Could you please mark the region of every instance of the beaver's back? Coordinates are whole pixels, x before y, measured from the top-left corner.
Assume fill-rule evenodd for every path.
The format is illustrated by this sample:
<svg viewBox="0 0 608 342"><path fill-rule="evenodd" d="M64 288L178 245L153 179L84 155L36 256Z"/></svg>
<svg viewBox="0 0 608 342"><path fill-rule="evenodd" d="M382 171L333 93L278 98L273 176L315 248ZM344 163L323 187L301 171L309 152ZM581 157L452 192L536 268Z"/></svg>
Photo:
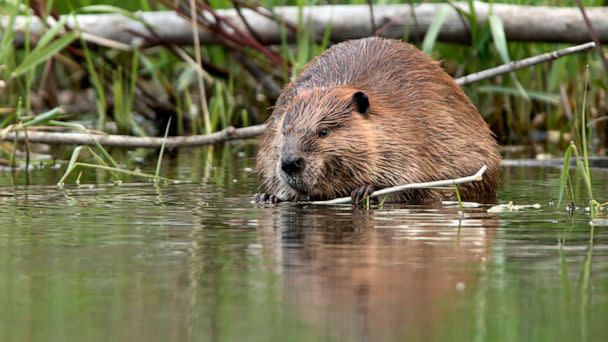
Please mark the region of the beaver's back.
<svg viewBox="0 0 608 342"><path fill-rule="evenodd" d="M272 136L280 129L275 126L280 120L288 104L297 97L307 96L310 90L322 90L345 87L363 92L369 99L369 115L365 126L358 129L372 130L369 146L375 156L370 168L374 174L359 176L366 177L369 184L387 186L415 182L454 178L474 174L484 163L489 167L483 182L463 186L462 193L465 198L473 200L490 198L494 196L499 177L500 159L495 141L489 128L468 97L439 64L413 46L396 40L373 37L337 44L309 63L298 77L285 88L273 112L266 135L262 142L262 151L271 150ZM269 168L274 164L263 155L257 159L261 165L268 165L269 170L260 172L275 172ZM315 112L331 112L331 107Z"/></svg>
<svg viewBox="0 0 608 342"><path fill-rule="evenodd" d="M436 63L413 46L394 40L375 38L367 38L358 40L350 41L332 46L323 54L309 62L295 81L294 86L299 89L322 87L328 87L355 84L395 85L407 80L409 74L415 74L417 70L412 70L412 66L430 63Z"/></svg>

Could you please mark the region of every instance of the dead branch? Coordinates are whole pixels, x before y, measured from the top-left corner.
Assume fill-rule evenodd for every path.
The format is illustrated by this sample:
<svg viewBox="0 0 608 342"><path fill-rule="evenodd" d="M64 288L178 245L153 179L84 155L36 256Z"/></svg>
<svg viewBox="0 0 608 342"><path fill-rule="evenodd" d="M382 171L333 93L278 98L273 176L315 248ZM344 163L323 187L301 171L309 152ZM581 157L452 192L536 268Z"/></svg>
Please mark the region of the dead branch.
<svg viewBox="0 0 608 342"><path fill-rule="evenodd" d="M568 55L589 50L595 47L595 42L589 42L587 43L562 49L550 52L502 65L464 76L456 79L456 83L460 85L464 85L476 82L494 77L503 74L552 60Z"/></svg>
<svg viewBox="0 0 608 342"><path fill-rule="evenodd" d="M475 174L468 176L453 179L433 181L420 183L411 183L383 189L376 191L369 195L370 198L385 196L394 193L412 189L425 189L449 186L477 181L481 181L483 179L483 175L487 169L487 165L483 165ZM345 197L322 201L315 201L309 202L310 204L323 205L344 204L352 202L351 197Z"/></svg>

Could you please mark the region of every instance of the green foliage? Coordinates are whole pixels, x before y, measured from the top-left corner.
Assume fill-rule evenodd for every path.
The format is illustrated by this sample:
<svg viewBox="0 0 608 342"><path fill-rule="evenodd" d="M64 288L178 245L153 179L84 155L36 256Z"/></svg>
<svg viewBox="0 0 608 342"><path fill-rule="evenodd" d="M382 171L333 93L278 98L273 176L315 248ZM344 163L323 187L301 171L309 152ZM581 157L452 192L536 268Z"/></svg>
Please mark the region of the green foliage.
<svg viewBox="0 0 608 342"><path fill-rule="evenodd" d="M571 155L574 154L576 165L576 174L583 182L587 195L591 217L593 220L597 211L601 208L607 206L608 202L603 204L597 201L594 196L591 178L591 170L589 162L588 148L587 121L586 106L588 79L585 80L585 90L580 118L581 118L580 139L582 143L582 158L576 145L572 141L565 152L560 181L560 190L558 203L558 207L561 206L564 194L568 185L574 202L574 194L569 170Z"/></svg>
<svg viewBox="0 0 608 342"><path fill-rule="evenodd" d="M423 40L421 49L424 53L429 54L434 50L435 45L437 38L449 11L449 8L446 6L442 6L440 10L436 14Z"/></svg>
<svg viewBox="0 0 608 342"><path fill-rule="evenodd" d="M51 42L52 37L48 37L45 33L39 43L33 51L25 57L21 63L13 71L11 75L13 77L20 76L29 71L41 63L53 57L57 53L62 50L77 38L77 32L70 32ZM51 33L51 30L47 31ZM46 38L46 41L42 41Z"/></svg>
<svg viewBox="0 0 608 342"><path fill-rule="evenodd" d="M494 15L490 15L489 20L490 27L495 47L498 53L503 64L507 64L511 62L508 49L507 44L506 36L504 30L504 26L501 18ZM527 94L520 82L518 81L516 76L514 72L511 72L510 74L512 81L518 90L521 96L527 100L529 99Z"/></svg>

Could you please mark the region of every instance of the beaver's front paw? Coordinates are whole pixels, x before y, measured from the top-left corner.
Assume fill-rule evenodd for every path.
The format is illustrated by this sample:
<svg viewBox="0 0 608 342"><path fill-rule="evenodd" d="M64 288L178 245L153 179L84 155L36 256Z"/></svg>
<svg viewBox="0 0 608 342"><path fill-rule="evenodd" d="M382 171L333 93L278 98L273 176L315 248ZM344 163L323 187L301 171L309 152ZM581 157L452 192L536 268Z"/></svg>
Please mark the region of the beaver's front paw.
<svg viewBox="0 0 608 342"><path fill-rule="evenodd" d="M253 197L253 202L256 203L273 203L275 204L280 202L281 200L276 196L271 194L261 193L256 193Z"/></svg>
<svg viewBox="0 0 608 342"><path fill-rule="evenodd" d="M360 202L364 199L366 198L374 192L375 187L371 184L367 184L355 189L351 192L351 196L352 202L353 203L355 204Z"/></svg>

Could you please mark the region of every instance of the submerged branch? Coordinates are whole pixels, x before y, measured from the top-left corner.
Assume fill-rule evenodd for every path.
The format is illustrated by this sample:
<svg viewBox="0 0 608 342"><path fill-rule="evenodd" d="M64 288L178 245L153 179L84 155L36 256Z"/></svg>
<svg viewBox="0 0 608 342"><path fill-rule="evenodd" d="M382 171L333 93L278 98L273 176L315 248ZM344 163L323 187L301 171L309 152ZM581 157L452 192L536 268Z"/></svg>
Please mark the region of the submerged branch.
<svg viewBox="0 0 608 342"><path fill-rule="evenodd" d="M467 183L475 181L480 181L483 179L483 175L487 169L487 165L483 165L474 175L459 178L419 183L413 183L397 186L375 191L369 196L370 198L382 196L411 189L426 189L439 187L452 186L458 184ZM344 197L331 200L323 201L315 201L309 202L310 204L325 205L342 204L351 203L351 197Z"/></svg>

